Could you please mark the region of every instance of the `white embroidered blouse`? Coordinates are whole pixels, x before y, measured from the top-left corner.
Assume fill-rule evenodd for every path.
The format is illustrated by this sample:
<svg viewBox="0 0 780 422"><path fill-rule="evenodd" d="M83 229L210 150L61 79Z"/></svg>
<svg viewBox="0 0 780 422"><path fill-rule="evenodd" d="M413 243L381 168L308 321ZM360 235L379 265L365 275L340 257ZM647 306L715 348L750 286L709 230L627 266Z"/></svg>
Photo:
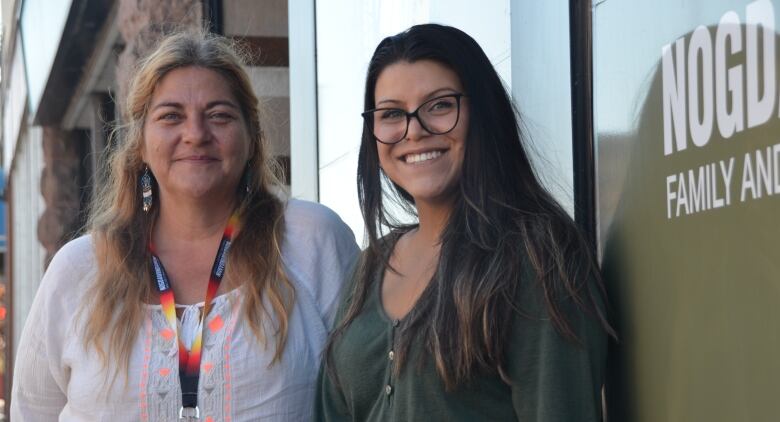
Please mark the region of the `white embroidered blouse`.
<svg viewBox="0 0 780 422"><path fill-rule="evenodd" d="M335 213L322 205L290 199L285 213L286 229L282 247L282 256L287 274L296 289L296 301L290 317L287 342L281 362L269 366L274 354L273 340L264 348L258 343L244 319L240 315L241 291L237 289L217 297L205 323L198 402L202 421L308 421L312 419L313 403L321 352L332 324L340 288L359 252L353 234ZM114 371L104 369L94 350L84 350L77 311L84 300L89 300L95 272L92 238L85 236L66 244L54 257L42 281L20 340L14 374L11 413L13 421L172 421L177 419L181 400L175 337L158 305L148 305L143 325L132 350L128 375L123 370L113 383L110 378ZM202 303L185 307L182 317L185 321L198 313Z"/></svg>

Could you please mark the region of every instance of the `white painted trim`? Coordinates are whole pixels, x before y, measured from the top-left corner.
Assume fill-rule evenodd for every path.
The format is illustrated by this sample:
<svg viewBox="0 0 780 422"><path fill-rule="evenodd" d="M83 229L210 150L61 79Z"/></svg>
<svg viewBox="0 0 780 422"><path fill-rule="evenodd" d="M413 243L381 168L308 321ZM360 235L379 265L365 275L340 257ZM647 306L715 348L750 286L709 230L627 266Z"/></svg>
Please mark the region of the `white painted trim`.
<svg viewBox="0 0 780 422"><path fill-rule="evenodd" d="M24 64L23 50L21 37L17 37L15 43L14 54L11 58L11 64L3 69L9 71L4 76L3 90L0 90L4 96L2 106L3 120L3 144L2 148L3 154L3 170L6 176L10 174L20 137L27 120L28 100L28 91L27 76Z"/></svg>
<svg viewBox="0 0 780 422"><path fill-rule="evenodd" d="M293 197L318 202L319 196L318 148L317 111L316 35L315 0L290 0L288 4L289 28L289 75L290 97L290 148L291 170L291 191Z"/></svg>

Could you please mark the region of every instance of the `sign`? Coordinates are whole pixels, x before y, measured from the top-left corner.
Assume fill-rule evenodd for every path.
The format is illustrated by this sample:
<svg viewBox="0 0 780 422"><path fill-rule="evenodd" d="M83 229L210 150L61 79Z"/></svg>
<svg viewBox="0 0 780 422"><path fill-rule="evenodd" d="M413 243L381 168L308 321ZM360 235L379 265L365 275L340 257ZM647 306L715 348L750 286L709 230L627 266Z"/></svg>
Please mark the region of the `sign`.
<svg viewBox="0 0 780 422"><path fill-rule="evenodd" d="M776 392L780 390L780 253L780 101L777 67L777 1L721 2L703 1L661 1L652 5L657 11L636 10L603 2L594 11L594 94L596 102L598 203L603 267L620 339L611 352L607 394L610 420L655 421L731 421L776 419ZM632 110L610 108L610 103L635 105Z"/></svg>

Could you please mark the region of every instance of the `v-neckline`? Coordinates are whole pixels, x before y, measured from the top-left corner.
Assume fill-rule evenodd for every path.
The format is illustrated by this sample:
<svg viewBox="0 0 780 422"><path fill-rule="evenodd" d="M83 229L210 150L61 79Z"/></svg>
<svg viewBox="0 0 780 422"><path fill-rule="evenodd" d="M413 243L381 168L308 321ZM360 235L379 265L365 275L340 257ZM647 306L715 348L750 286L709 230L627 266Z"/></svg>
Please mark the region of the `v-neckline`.
<svg viewBox="0 0 780 422"><path fill-rule="evenodd" d="M385 254L379 266L378 273L374 276L378 278L375 284L375 298L378 302L378 308L380 317L386 322L394 326L398 326L402 322L417 308L421 300L427 293L434 281L436 274L435 270L431 280L416 299L412 305L403 316L396 318L390 315L387 311L384 305L382 291L385 280L385 276L388 269L389 260L398 242L402 236L409 231L397 232L389 249Z"/></svg>

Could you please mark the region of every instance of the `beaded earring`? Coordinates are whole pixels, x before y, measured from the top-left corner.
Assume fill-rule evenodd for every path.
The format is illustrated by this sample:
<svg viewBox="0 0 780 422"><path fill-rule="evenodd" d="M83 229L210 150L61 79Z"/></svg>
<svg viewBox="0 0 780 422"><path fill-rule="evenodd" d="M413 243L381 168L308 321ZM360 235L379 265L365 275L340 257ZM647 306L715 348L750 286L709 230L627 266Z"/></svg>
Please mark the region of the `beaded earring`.
<svg viewBox="0 0 780 422"><path fill-rule="evenodd" d="M241 183L244 187L245 194L248 195L251 191L252 178L251 173L251 168L248 164L245 169L245 171L242 177Z"/></svg>
<svg viewBox="0 0 780 422"><path fill-rule="evenodd" d="M148 166L146 166L140 178L140 183L142 190L142 201L143 203L142 208L144 212L148 213L152 207L153 201L151 181L151 177Z"/></svg>

